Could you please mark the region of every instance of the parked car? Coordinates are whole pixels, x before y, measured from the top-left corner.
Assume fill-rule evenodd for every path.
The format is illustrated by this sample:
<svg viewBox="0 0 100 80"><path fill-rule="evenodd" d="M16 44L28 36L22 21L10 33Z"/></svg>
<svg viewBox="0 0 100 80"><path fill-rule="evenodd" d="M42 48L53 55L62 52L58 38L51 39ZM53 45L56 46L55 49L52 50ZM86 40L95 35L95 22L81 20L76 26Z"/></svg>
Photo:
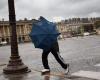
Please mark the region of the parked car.
<svg viewBox="0 0 100 80"><path fill-rule="evenodd" d="M84 32L83 35L85 36L89 36L91 34L88 32Z"/></svg>
<svg viewBox="0 0 100 80"><path fill-rule="evenodd" d="M4 41L0 43L0 45L6 45L7 43L8 42Z"/></svg>

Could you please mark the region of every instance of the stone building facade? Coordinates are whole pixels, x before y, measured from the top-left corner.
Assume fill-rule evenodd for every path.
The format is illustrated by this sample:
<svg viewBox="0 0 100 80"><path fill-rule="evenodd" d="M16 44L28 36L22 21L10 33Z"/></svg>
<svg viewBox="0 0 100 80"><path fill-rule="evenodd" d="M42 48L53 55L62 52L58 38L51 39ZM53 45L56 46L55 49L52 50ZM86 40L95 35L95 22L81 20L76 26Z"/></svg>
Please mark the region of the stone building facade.
<svg viewBox="0 0 100 80"><path fill-rule="evenodd" d="M97 31L94 29L96 29L94 25L94 22L100 20L100 17L96 17L98 18L74 18L66 20L64 20L60 22L57 23L57 27L59 31L62 35L63 39L65 37L70 37L73 31L74 32L79 32L77 30L79 29L77 28L82 28L83 30L83 32L90 32Z"/></svg>
<svg viewBox="0 0 100 80"><path fill-rule="evenodd" d="M98 20L100 20L100 18L74 18L66 20L56 23L57 24L57 28L58 30L61 34L62 38L71 37L72 32L75 31L77 32L77 29L82 26L84 25L83 29L85 30L83 31L89 31L90 29L90 32L94 30L95 30L94 22ZM32 28L32 23L36 21L35 19L31 20L24 19L26 20L22 20L16 21L16 25L17 35L17 39L18 43L27 42L29 42L30 41L29 34ZM9 23L8 21L1 20L3 21L0 21L0 43L3 42L7 42L8 44L12 41L10 39L11 37L11 32L10 34L11 30L11 26L10 28ZM100 32L99 30L98 32ZM88 25L90 26L87 26Z"/></svg>
<svg viewBox="0 0 100 80"><path fill-rule="evenodd" d="M17 34L17 40L20 44L22 42L26 42L30 41L29 34L31 30L32 26L32 23L36 20L18 20L20 21L16 21L16 28L17 32L16 30ZM9 44L11 41L11 27L9 26L9 22L7 21L0 21L0 42L5 42L5 41Z"/></svg>

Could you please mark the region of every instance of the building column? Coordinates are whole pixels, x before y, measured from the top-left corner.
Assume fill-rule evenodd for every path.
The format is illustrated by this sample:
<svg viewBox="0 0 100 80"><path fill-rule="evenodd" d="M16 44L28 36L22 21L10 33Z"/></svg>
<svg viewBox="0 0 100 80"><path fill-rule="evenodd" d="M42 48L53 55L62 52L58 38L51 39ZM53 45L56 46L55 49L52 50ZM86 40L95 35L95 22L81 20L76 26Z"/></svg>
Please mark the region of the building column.
<svg viewBox="0 0 100 80"><path fill-rule="evenodd" d="M27 36L25 35L28 35L27 28L27 24L25 24L24 28L25 40L26 42L27 40Z"/></svg>
<svg viewBox="0 0 100 80"><path fill-rule="evenodd" d="M6 39L5 38L5 31L4 26L5 28L4 23L4 18L2 18L2 22L3 32L2 30L3 34L2 32L2 38Z"/></svg>
<svg viewBox="0 0 100 80"><path fill-rule="evenodd" d="M8 36L9 42L7 43L10 43L10 33L9 26L7 26L8 32Z"/></svg>

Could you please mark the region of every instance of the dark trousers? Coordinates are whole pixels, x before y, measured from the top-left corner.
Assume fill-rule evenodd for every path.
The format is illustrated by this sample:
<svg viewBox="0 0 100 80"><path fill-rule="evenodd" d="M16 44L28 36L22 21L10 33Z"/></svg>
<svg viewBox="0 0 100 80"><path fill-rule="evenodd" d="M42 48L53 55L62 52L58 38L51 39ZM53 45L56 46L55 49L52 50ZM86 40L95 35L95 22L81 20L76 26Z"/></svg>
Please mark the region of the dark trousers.
<svg viewBox="0 0 100 80"><path fill-rule="evenodd" d="M66 69L67 68L67 64L65 63L63 59L60 55L59 53L55 48L55 47L50 48L52 49L47 50L43 50L42 57L42 62L45 69L50 69L49 65L48 64L48 54L51 52L55 58L62 67L62 68ZM59 47L58 46L58 48L59 48Z"/></svg>

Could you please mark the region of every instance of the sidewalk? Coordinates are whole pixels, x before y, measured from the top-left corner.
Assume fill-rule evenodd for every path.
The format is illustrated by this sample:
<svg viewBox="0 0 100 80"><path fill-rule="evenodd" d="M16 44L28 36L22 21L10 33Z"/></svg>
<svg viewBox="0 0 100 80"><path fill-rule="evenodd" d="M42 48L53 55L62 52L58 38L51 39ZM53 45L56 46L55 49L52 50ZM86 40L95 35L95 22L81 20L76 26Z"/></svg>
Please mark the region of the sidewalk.
<svg viewBox="0 0 100 80"><path fill-rule="evenodd" d="M82 70L80 70L71 74L71 76L77 76L81 78L82 80L100 80L100 64L96 64L98 65L90 66L89 66ZM84 78L85 78L86 79L84 79Z"/></svg>
<svg viewBox="0 0 100 80"><path fill-rule="evenodd" d="M0 65L0 80L100 80L100 64L96 64L98 65L89 66L82 68L82 70L75 71L74 73L72 70L68 76L64 75L63 75L60 73L64 71L65 70L61 69L62 68L58 66L51 69L51 71L50 75L46 74L48 75L41 75L41 72L39 70L41 69L37 69L39 68L37 65L37 68L34 68L35 67L31 66L31 72L23 74L8 75L3 74L2 71L2 69L6 66L4 65Z"/></svg>
<svg viewBox="0 0 100 80"><path fill-rule="evenodd" d="M56 61L54 57L51 53L48 58L50 67L51 69L51 73L50 77L48 76L42 76L40 71L43 69L42 63L41 60L41 55L42 51L38 49L35 49L31 43L21 44L19 46L19 53L24 64L28 66L29 70L30 68L32 72L27 73L25 74L9 75L5 75L2 73L3 69L6 65L1 65L2 64L8 64L9 58L11 53L10 50L10 46L8 46L0 47L0 65L0 80L100 80L99 71L100 73L100 65L99 67L100 59L100 44L99 46L100 41L100 37L94 36L87 36L83 38L69 38L63 41L59 41L61 54L64 59L66 63L70 63L70 74L72 75L65 77L67 76L58 75L62 72L64 72L64 71L61 67Z"/></svg>

